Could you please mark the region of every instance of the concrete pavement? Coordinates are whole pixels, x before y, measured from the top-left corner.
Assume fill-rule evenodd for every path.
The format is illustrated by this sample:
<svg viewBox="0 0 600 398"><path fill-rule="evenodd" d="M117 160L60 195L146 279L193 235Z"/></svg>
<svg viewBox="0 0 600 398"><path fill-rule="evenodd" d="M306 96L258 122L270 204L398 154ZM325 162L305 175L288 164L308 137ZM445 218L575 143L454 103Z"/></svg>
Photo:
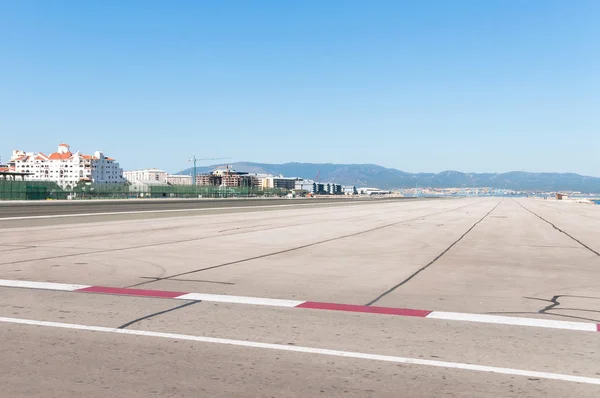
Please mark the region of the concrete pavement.
<svg viewBox="0 0 600 398"><path fill-rule="evenodd" d="M179 215L147 215L144 219L113 221L113 216L94 216L86 222L72 218L55 218L52 225L39 225L36 218L1 225L0 279L97 285L143 289L421 309L570 321L600 324L599 234L600 207L529 200L483 199L401 201L281 208L243 213ZM597 396L600 380L600 333L361 313L270 307L247 304L183 301L165 299L0 287L0 325L3 384L10 396L107 396L375 396ZM123 335L111 330L122 326L136 335ZM352 354L326 354L322 350L340 351Z"/></svg>

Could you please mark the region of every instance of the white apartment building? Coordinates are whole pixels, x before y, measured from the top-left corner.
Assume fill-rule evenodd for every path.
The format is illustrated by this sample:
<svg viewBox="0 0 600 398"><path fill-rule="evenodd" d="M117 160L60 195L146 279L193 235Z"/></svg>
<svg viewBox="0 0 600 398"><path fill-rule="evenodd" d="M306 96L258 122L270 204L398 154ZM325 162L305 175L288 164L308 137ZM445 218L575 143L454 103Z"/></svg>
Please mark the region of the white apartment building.
<svg viewBox="0 0 600 398"><path fill-rule="evenodd" d="M295 189L298 190L303 190L313 194L317 192L317 184L312 180L297 179L295 182Z"/></svg>
<svg viewBox="0 0 600 398"><path fill-rule="evenodd" d="M53 181L63 188L73 187L83 180L99 184L108 183L121 183L125 182L122 169L114 159L107 157L101 152L97 151L92 155L86 155L78 152L72 153L68 144L60 144L57 151L49 155L39 152L26 152L14 149L9 165L12 170L23 173L31 173L24 178L30 181Z"/></svg>
<svg viewBox="0 0 600 398"><path fill-rule="evenodd" d="M167 175L166 180L167 183L171 185L192 185L192 176L188 175Z"/></svg>
<svg viewBox="0 0 600 398"><path fill-rule="evenodd" d="M263 177L259 177L260 183L261 188L266 189L286 189L291 190L295 189L296 183L296 178L288 178L280 176L267 176Z"/></svg>
<svg viewBox="0 0 600 398"><path fill-rule="evenodd" d="M165 171L157 169L144 169L142 170L125 171L123 174L124 178L131 183L143 181L154 181L162 183L167 183L167 175L168 175Z"/></svg>

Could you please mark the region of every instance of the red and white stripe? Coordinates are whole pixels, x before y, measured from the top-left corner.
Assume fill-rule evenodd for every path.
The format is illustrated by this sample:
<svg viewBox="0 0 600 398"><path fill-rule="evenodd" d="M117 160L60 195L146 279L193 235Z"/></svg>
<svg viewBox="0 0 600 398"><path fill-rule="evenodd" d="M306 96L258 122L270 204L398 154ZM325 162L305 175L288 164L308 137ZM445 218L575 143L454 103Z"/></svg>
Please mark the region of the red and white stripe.
<svg viewBox="0 0 600 398"><path fill-rule="evenodd" d="M197 293L166 291L71 284L10 280L0 280L0 287L20 288L102 294L185 300L281 307L379 314L427 318L440 320L470 322L516 326L536 327L577 331L587 331L600 332L600 324L580 322L563 321L535 318L516 317L426 310L329 303L319 302L265 298Z"/></svg>

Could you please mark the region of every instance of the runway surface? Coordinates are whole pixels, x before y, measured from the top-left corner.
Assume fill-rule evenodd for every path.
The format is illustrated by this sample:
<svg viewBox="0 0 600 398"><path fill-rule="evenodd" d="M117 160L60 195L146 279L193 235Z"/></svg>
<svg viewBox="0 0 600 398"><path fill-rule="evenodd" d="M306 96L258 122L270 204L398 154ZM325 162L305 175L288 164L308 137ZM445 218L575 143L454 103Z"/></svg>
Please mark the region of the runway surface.
<svg viewBox="0 0 600 398"><path fill-rule="evenodd" d="M156 208L99 205L86 214L84 207L38 206L34 212L0 210L0 375L5 396L111 396L336 397L419 397L442 396L479 397L598 396L600 386L600 207L529 199L482 198L445 200L333 202L283 201L257 206L191 208L177 202L158 212Z"/></svg>
<svg viewBox="0 0 600 398"><path fill-rule="evenodd" d="M90 217L103 216L102 221L113 221L134 220L180 216L189 216L201 214L218 214L225 213L263 211L275 209L313 207L333 205L339 206L354 204L364 204L376 201L414 201L429 200L425 198L397 197L361 197L337 196L329 198L325 197L284 199L280 198L248 198L226 199L144 199L110 200L52 201L0 201L0 227L11 227L23 225L56 225L55 219L68 217L70 223L90 221Z"/></svg>

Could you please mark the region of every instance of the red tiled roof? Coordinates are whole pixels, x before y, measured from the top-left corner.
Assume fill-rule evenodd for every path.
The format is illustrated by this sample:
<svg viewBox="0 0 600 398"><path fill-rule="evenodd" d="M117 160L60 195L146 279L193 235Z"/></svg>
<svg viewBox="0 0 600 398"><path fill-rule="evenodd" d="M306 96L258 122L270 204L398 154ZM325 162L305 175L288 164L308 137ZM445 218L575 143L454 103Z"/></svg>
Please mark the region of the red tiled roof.
<svg viewBox="0 0 600 398"><path fill-rule="evenodd" d="M61 154L57 152L50 154L49 159L52 160L66 160L71 158L72 157L72 153L70 152L68 152Z"/></svg>

